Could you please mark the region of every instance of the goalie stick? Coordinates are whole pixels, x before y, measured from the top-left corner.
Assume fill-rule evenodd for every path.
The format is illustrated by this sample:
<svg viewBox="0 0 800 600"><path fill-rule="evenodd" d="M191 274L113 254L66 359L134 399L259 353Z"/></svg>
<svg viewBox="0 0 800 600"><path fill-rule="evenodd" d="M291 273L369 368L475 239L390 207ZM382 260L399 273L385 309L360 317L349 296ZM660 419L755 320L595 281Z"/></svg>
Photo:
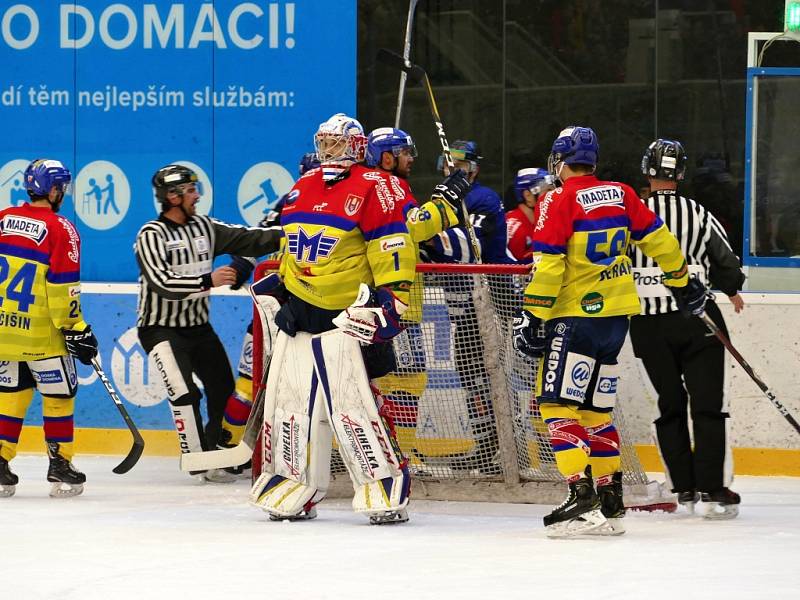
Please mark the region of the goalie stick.
<svg viewBox="0 0 800 600"><path fill-rule="evenodd" d="M117 474L123 474L129 471L139 460L144 450L144 441L137 427L136 427L118 395L104 372L96 358L92 358L91 363L100 380L122 416L133 437L133 444L128 454L123 461L111 470Z"/></svg>
<svg viewBox="0 0 800 600"><path fill-rule="evenodd" d="M241 442L234 447L210 451L185 453L180 456L180 470L187 472L239 466L247 462L252 456L262 424L267 377L271 356L265 362L261 386L254 400Z"/></svg>
<svg viewBox="0 0 800 600"><path fill-rule="evenodd" d="M379 61L399 69L408 75L412 80L421 82L425 88L429 105L448 169L451 174L455 170L455 166L435 99L432 87L426 71L421 67L412 63L406 58L382 47L378 52L377 57ZM465 220L465 225L471 246L475 256L475 263L482 264L480 248L470 216L463 198L461 202Z"/></svg>
<svg viewBox="0 0 800 600"><path fill-rule="evenodd" d="M704 313L700 318L725 347L781 414L795 430L800 435L800 425L785 406L784 406L769 389L767 385L760 379L753 369L731 343L730 339L721 330L708 315Z"/></svg>

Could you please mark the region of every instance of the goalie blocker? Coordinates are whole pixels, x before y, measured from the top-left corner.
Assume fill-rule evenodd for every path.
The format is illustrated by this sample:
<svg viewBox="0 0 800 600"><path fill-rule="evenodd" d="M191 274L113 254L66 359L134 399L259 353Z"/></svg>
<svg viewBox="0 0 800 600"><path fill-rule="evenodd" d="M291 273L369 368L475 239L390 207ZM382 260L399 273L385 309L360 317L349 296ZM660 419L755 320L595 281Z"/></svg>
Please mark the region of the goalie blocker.
<svg viewBox="0 0 800 600"><path fill-rule="evenodd" d="M353 507L356 512L365 513L374 524L406 521L410 487L410 478L407 463L394 440L391 428L378 412L377 397L373 394L358 337L347 328L330 329L333 315L290 296L285 313L301 321L328 321L328 326L308 327L306 323L295 322L282 325L296 332L293 337L279 330L267 379L264 412L264 460L262 473L252 487L251 502L277 520L311 518L315 516L314 506L324 498L329 486L332 437L336 438L340 453L353 483L354 492ZM369 323L371 313L381 324L376 330L383 330L385 321L376 314L365 311L356 315L363 326ZM329 329L318 334L309 333L305 330ZM364 307L361 294L354 306Z"/></svg>

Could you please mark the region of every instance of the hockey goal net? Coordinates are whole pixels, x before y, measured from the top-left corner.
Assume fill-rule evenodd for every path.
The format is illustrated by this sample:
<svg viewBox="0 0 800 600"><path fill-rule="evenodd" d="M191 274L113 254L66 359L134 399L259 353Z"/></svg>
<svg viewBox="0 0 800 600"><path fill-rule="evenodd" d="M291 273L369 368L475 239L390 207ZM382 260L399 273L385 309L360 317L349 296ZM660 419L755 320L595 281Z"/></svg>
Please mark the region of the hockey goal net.
<svg viewBox="0 0 800 600"><path fill-rule="evenodd" d="M393 373L373 381L389 404L400 446L409 459L414 480L413 495L417 498L482 501L554 503L562 501L565 490L534 395L538 361L520 358L512 346L512 319L521 305L522 295L530 277L530 268L523 265L481 265L419 264L410 307L404 317L407 327L393 342L398 367ZM675 501L658 483L648 480L625 430L625 406L616 406L615 419L620 434L626 503L630 507L671 509ZM343 464L334 450L332 460L333 488L329 496L353 493ZM256 318L253 355L261 357L260 334ZM260 264L257 275L276 268L276 262ZM259 443L254 460L254 478L257 474L262 451ZM261 380L261 365L254 364L254 386Z"/></svg>

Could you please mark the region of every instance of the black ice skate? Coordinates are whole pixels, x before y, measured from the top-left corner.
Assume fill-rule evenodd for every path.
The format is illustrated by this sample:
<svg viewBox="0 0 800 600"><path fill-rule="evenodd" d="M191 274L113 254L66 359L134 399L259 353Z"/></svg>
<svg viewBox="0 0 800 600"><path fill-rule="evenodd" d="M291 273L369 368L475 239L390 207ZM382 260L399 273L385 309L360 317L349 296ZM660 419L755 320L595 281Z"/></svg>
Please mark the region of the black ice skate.
<svg viewBox="0 0 800 600"><path fill-rule="evenodd" d="M375 525L383 525L408 522L409 518L408 513L406 509L398 509L400 510L389 511L385 511L381 513L373 513L369 515L370 524Z"/></svg>
<svg viewBox="0 0 800 600"><path fill-rule="evenodd" d="M625 533L625 529L622 520L626 513L623 499L622 472L617 472L613 474L611 483L603 485L598 485L597 492L600 502L602 515L607 519L608 525L589 531L588 534L599 535L620 535Z"/></svg>
<svg viewBox="0 0 800 600"><path fill-rule="evenodd" d="M719 520L732 519L738 516L738 509L741 499L739 495L728 488L724 488L711 492L701 492L701 499L706 508L704 518L714 520Z"/></svg>
<svg viewBox="0 0 800 600"><path fill-rule="evenodd" d="M680 505L685 507L690 514L694 514L696 503L700 501L700 493L694 490L690 490L688 491L682 491L677 493L678 498L678 502Z"/></svg>
<svg viewBox="0 0 800 600"><path fill-rule="evenodd" d="M569 484L569 490L568 495L564 502L543 519L547 536L553 538L569 537L588 533L596 529L610 527L605 516L602 514L600 501L590 478L585 477Z"/></svg>
<svg viewBox="0 0 800 600"><path fill-rule="evenodd" d="M59 448L59 444L54 442L47 442L47 448L49 459L49 466L47 474L47 481L52 483L51 490L49 495L55 498L70 497L82 494L86 478L83 473L75 469L71 462L67 460L58 453Z"/></svg>
<svg viewBox="0 0 800 600"><path fill-rule="evenodd" d="M9 464L4 458L0 457L0 498L13 496L15 493L15 489L18 482L18 476L11 471Z"/></svg>

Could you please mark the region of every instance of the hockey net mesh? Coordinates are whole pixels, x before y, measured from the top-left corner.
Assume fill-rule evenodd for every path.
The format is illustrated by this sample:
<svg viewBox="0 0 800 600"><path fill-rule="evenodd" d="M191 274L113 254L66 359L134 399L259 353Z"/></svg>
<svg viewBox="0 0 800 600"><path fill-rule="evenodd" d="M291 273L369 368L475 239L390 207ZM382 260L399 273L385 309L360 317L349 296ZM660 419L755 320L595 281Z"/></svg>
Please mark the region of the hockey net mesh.
<svg viewBox="0 0 800 600"><path fill-rule="evenodd" d="M400 446L407 455L417 476L441 479L517 479L524 481L561 481L549 440L549 436L534 397L538 361L520 357L512 347L512 320L521 305L523 292L530 278L528 266L473 265L421 265L412 293L412 303L405 332L393 341L399 365L396 373L378 380L378 386L392 405ZM618 406L614 414L621 438L625 483L644 484L647 479L625 431L623 407ZM514 463L509 465L509 452Z"/></svg>
<svg viewBox="0 0 800 600"><path fill-rule="evenodd" d="M427 493L432 484L465 484L475 490L480 482L494 486L475 500L496 499L500 484L523 486L549 484L546 493L511 494L509 501L552 501L554 494L563 494L562 477L558 471L548 434L534 397L538 361L520 357L512 347L512 319L521 306L523 292L530 278L530 268L522 265L457 265L419 264L409 310L404 316L406 330L392 341L398 365L395 372L373 381L388 404L400 447L408 458L413 476L431 498L473 499L469 493L450 495L455 487L448 485L444 493ZM649 482L627 433L623 407L617 404L614 414L621 441L622 464L627 506L659 507L671 501L656 482ZM333 452L331 470L334 475L347 472L337 452Z"/></svg>

